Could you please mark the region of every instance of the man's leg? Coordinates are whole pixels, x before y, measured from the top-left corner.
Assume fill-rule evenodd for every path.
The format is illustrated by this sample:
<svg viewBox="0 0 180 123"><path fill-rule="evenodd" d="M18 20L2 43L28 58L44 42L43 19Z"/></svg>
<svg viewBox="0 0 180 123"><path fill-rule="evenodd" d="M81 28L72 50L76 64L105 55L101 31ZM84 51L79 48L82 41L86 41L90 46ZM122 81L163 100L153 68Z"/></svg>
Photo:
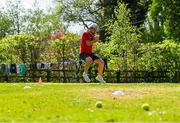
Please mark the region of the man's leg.
<svg viewBox="0 0 180 123"><path fill-rule="evenodd" d="M98 63L98 75L101 75L102 76L104 68L104 64L105 64L103 60L101 59L97 59L94 61L97 65Z"/></svg>
<svg viewBox="0 0 180 123"><path fill-rule="evenodd" d="M84 71L82 77L83 75L83 77L86 82L90 82L91 81L88 76L88 71L92 62L93 62L92 58L87 54L80 54L80 59L84 60L85 62L84 67Z"/></svg>
<svg viewBox="0 0 180 123"><path fill-rule="evenodd" d="M97 59L94 61L97 65L98 63L98 74L96 78L95 79L100 82L102 83L106 83L103 78L102 76L104 68L104 64L105 64L103 60L101 59Z"/></svg>
<svg viewBox="0 0 180 123"><path fill-rule="evenodd" d="M88 73L88 69L89 71L90 66L93 62L92 58L91 57L87 57L85 60L84 69L84 71L87 75Z"/></svg>

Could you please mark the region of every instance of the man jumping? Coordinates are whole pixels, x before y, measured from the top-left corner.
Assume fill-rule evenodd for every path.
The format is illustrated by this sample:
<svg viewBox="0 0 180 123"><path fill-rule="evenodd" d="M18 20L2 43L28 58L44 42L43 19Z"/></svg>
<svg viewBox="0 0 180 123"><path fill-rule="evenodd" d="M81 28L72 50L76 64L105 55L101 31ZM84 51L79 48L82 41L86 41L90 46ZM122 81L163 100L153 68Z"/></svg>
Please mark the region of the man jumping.
<svg viewBox="0 0 180 123"><path fill-rule="evenodd" d="M93 44L100 41L99 38L99 36L96 36L97 26L97 24L91 24L88 28L87 32L84 32L82 36L80 48L80 59L85 61L84 68L83 77L86 82L90 82L91 80L89 79L88 72L89 69L91 64L94 62L94 63L98 64L98 74L96 78L95 79L100 82L102 83L106 83L105 82L102 76L105 62L95 54L93 52L92 48Z"/></svg>

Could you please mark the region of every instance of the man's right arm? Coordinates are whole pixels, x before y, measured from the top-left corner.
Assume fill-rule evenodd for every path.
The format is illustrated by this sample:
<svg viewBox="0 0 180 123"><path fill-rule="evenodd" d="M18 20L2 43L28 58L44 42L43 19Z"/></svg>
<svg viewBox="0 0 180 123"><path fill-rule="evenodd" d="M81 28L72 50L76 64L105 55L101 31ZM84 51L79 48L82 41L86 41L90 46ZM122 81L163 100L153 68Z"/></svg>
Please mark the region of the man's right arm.
<svg viewBox="0 0 180 123"><path fill-rule="evenodd" d="M94 37L94 39L90 41L88 40L86 40L86 45L90 46L91 45L92 45L97 42L99 42L99 36L95 36L97 37Z"/></svg>

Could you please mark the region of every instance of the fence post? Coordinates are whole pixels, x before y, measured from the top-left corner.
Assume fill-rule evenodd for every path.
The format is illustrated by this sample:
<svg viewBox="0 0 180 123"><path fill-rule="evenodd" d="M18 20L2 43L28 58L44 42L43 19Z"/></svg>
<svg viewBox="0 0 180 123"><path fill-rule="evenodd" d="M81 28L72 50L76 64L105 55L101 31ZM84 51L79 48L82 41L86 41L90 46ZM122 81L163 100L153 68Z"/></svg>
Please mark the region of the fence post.
<svg viewBox="0 0 180 123"><path fill-rule="evenodd" d="M75 78L76 76L76 81L79 82L80 82L79 79L80 81L79 77L80 79L79 74L80 70L78 70L80 69L76 70L76 74Z"/></svg>
<svg viewBox="0 0 180 123"><path fill-rule="evenodd" d="M118 70L116 71L116 75L117 83L121 82L120 81L120 70Z"/></svg>
<svg viewBox="0 0 180 123"><path fill-rule="evenodd" d="M8 82L9 82L9 73L5 75L5 81Z"/></svg>
<svg viewBox="0 0 180 123"><path fill-rule="evenodd" d="M45 71L47 72L47 77L46 75L47 79L47 82L50 82L51 72L50 70Z"/></svg>
<svg viewBox="0 0 180 123"><path fill-rule="evenodd" d="M63 83L67 82L66 81L66 77L65 70L64 68L62 69L63 73Z"/></svg>
<svg viewBox="0 0 180 123"><path fill-rule="evenodd" d="M108 84L109 80L109 72L110 71L106 70L106 81ZM104 70L104 72L105 72L105 71Z"/></svg>
<svg viewBox="0 0 180 123"><path fill-rule="evenodd" d="M180 74L179 70L176 70L175 73L175 77L174 78L176 79L174 79L176 83L179 83L180 81Z"/></svg>
<svg viewBox="0 0 180 123"><path fill-rule="evenodd" d="M34 68L30 69L30 70L32 74L32 78L33 82L36 82L35 77L36 76L35 73L35 69Z"/></svg>

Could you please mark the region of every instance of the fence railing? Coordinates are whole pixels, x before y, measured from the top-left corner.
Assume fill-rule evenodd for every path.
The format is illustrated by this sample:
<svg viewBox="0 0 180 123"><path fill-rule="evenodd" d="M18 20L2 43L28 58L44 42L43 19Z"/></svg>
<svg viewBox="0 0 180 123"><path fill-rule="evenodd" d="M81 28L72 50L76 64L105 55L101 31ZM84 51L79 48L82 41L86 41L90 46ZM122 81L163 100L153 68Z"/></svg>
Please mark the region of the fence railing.
<svg viewBox="0 0 180 123"><path fill-rule="evenodd" d="M122 83L141 82L180 82L180 71L156 71L136 70L128 70L124 71L118 70L105 70L104 73L104 78L106 82L111 83ZM84 82L82 76L83 71L78 69L70 70L55 70L35 69L31 69L33 70L28 70L26 76L23 76L19 74L1 74L0 77L0 82L37 82L40 77L45 82L62 82L66 83L71 82L77 83L80 82ZM94 79L97 74L97 70L91 70L90 74L89 74L92 81L92 82L96 82L95 79Z"/></svg>

